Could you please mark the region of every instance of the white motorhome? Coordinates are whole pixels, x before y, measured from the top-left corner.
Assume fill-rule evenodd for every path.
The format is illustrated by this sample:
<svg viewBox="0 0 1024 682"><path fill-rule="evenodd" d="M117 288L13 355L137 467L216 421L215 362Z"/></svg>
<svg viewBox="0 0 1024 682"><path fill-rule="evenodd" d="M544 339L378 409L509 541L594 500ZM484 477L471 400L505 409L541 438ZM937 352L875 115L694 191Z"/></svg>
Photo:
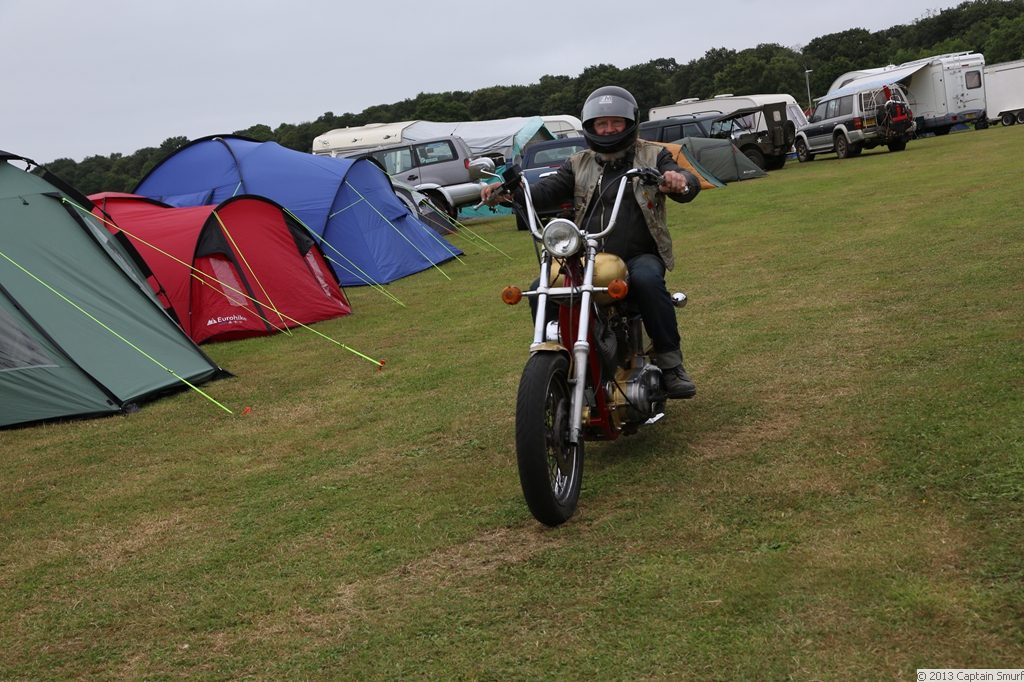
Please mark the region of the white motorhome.
<svg viewBox="0 0 1024 682"><path fill-rule="evenodd" d="M901 64L869 69L850 71L838 77L829 89L829 95L842 91L854 92L898 82L903 85L908 94L910 105L914 113L918 132L930 132L940 135L947 134L955 124L979 122L986 109L986 91L984 74L985 62L983 54L970 52L962 52L939 55Z"/></svg>
<svg viewBox="0 0 1024 682"><path fill-rule="evenodd" d="M987 105L987 118L990 123L1001 121L1003 125L1024 124L1024 59L985 66L984 75Z"/></svg>
<svg viewBox="0 0 1024 682"><path fill-rule="evenodd" d="M797 128L807 123L803 110L792 96L785 94L760 94L737 96L730 94L722 94L710 99L703 100L695 98L681 100L673 104L656 107L649 110L649 120L660 120L687 114L698 114L714 113L729 114L741 109L756 107L779 102L785 103L787 117Z"/></svg>
<svg viewBox="0 0 1024 682"><path fill-rule="evenodd" d="M545 125L553 135L557 138L577 137L583 135L582 123L579 118L569 115L545 115L541 117Z"/></svg>

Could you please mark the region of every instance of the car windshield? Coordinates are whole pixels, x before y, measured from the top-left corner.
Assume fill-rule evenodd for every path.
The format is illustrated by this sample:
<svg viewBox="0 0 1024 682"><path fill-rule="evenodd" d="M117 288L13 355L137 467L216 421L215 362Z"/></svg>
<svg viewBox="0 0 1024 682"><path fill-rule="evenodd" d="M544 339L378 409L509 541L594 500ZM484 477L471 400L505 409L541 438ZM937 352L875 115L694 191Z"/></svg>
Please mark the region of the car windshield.
<svg viewBox="0 0 1024 682"><path fill-rule="evenodd" d="M716 121L712 124L711 133L712 137L728 135L737 135L754 129L755 121L754 114L743 116L722 121Z"/></svg>
<svg viewBox="0 0 1024 682"><path fill-rule="evenodd" d="M527 150L526 157L523 166L525 168L533 168L553 166L559 166L570 156L575 153L587 149L584 143L571 143L565 145L535 150Z"/></svg>

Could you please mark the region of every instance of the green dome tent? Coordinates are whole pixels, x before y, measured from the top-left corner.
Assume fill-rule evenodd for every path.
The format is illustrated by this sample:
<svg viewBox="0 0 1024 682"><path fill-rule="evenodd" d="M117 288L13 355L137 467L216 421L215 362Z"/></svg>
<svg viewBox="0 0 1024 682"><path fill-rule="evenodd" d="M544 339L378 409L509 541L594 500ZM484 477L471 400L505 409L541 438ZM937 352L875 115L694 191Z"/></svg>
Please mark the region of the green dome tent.
<svg viewBox="0 0 1024 682"><path fill-rule="evenodd" d="M722 182L727 183L761 177L765 177L767 173L758 167L741 152L735 146L731 141L715 138L708 138L686 137L672 143L683 147L692 159Z"/></svg>
<svg viewBox="0 0 1024 682"><path fill-rule="evenodd" d="M157 301L146 278L152 274L138 266L133 248L118 241L89 211L91 205L84 197L49 174L39 177L8 163L18 159L33 164L26 158L0 151L0 427L52 420L83 418L133 411L137 403L227 375L190 340Z"/></svg>

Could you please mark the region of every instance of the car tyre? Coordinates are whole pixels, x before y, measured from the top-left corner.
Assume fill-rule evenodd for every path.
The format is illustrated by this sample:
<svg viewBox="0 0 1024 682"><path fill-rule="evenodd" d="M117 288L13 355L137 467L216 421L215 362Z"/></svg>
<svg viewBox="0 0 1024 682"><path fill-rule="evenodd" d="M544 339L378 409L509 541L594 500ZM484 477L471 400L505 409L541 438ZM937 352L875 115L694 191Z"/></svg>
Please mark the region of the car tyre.
<svg viewBox="0 0 1024 682"><path fill-rule="evenodd" d="M1016 121L1016 116L1012 113L1006 113L1001 116L1001 122L1003 126L1008 126L1013 125Z"/></svg>
<svg viewBox="0 0 1024 682"><path fill-rule="evenodd" d="M442 193L436 190L426 191L425 193L438 210L448 215L453 220L457 220L458 214L457 210L453 208Z"/></svg>
<svg viewBox="0 0 1024 682"><path fill-rule="evenodd" d="M786 162L787 157L784 154L779 156L773 157L769 160L766 161L766 170L778 170L783 168Z"/></svg>
<svg viewBox="0 0 1024 682"><path fill-rule="evenodd" d="M794 121L787 121L785 127L784 141L786 147L791 147L794 143L796 135L796 129Z"/></svg>
<svg viewBox="0 0 1024 682"><path fill-rule="evenodd" d="M907 142L904 138L898 138L889 142L887 146L890 152L897 152L905 150Z"/></svg>
<svg viewBox="0 0 1024 682"><path fill-rule="evenodd" d="M806 143L803 139L798 139L795 144L795 146L798 162L803 163L813 161L814 157L814 154L810 153Z"/></svg>
<svg viewBox="0 0 1024 682"><path fill-rule="evenodd" d="M841 134L836 135L834 142L834 147L837 158L842 159L848 158L850 155L850 145L845 135Z"/></svg>
<svg viewBox="0 0 1024 682"><path fill-rule="evenodd" d="M1024 111L1022 111L1017 113L1016 118L1016 122L1019 123L1024 124Z"/></svg>
<svg viewBox="0 0 1024 682"><path fill-rule="evenodd" d="M761 170L765 170L765 158L761 150L753 147L748 147L743 150L744 155Z"/></svg>

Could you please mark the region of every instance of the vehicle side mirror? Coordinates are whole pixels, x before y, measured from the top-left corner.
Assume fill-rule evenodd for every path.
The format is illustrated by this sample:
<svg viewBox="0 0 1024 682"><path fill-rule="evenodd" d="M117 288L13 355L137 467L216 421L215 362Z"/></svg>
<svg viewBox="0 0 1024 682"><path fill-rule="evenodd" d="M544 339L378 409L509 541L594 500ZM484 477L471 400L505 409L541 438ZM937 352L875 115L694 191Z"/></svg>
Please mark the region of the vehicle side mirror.
<svg viewBox="0 0 1024 682"><path fill-rule="evenodd" d="M470 173L471 179L477 180L487 176L493 177L495 168L494 161L487 157L479 157L469 162L468 167Z"/></svg>

